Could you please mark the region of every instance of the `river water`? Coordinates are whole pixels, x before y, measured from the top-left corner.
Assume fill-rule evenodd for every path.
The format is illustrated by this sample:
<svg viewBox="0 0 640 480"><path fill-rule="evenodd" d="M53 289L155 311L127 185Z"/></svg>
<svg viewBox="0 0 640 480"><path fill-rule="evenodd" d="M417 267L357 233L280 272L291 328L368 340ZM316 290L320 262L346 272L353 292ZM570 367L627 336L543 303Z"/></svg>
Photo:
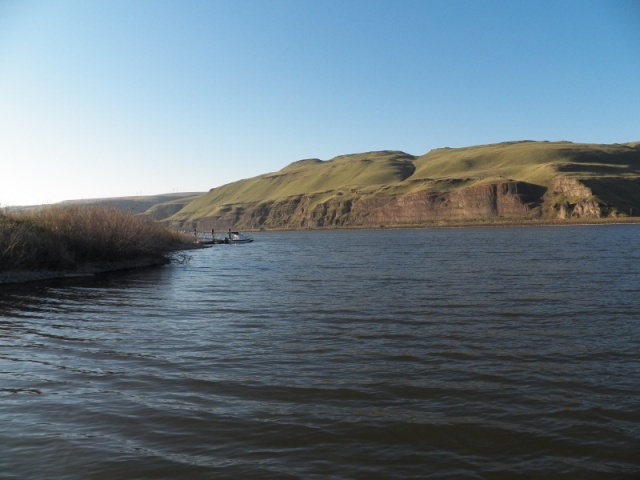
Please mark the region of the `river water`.
<svg viewBox="0 0 640 480"><path fill-rule="evenodd" d="M602 479L640 478L640 225L615 226L291 232L255 234L256 242L248 245L220 245L192 252L183 264L87 278L0 287L0 479L224 479L587 478Z"/></svg>

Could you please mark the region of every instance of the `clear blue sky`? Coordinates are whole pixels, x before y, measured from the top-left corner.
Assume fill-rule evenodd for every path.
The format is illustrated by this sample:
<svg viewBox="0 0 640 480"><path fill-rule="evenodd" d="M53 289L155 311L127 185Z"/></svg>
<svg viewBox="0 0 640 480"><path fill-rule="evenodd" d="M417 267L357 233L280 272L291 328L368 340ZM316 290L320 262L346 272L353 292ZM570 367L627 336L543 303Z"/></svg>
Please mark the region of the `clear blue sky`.
<svg viewBox="0 0 640 480"><path fill-rule="evenodd" d="M396 148L418 156L438 147L455 147L521 139L608 143L640 141L640 0L247 0L0 0L0 206L54 202L66 199L207 190L223 184L277 170L294 161L314 157L326 160L341 154Z"/></svg>

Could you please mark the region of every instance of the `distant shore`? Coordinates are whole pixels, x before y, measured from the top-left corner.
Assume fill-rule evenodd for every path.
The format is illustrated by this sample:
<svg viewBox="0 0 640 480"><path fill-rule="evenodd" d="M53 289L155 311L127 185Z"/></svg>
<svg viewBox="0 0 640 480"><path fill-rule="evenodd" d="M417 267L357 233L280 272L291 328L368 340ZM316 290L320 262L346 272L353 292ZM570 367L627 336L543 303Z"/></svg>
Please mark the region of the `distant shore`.
<svg viewBox="0 0 640 480"><path fill-rule="evenodd" d="M488 227L529 226L533 227L542 226L575 226L598 225L635 224L640 224L640 217L616 217L614 218L608 218L588 219L584 218L566 219L501 219L449 220L439 221L422 225L415 228L436 228L459 227ZM394 227L384 227L387 228L396 228Z"/></svg>
<svg viewBox="0 0 640 480"><path fill-rule="evenodd" d="M584 219L586 218L566 219L476 219L442 220L418 224L370 225L354 225L319 227L285 228L274 228L244 229L248 232L257 232L261 231L268 232L301 231L346 230L413 229L446 228L496 227L529 227L552 226L588 226L607 225L640 224L640 217L618 217L612 218Z"/></svg>

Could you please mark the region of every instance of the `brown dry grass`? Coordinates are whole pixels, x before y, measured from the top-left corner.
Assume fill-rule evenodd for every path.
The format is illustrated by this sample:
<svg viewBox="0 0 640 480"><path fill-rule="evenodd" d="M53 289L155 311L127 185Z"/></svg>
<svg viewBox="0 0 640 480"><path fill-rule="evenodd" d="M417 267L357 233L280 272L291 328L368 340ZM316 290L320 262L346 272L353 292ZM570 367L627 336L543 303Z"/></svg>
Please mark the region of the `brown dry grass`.
<svg viewBox="0 0 640 480"><path fill-rule="evenodd" d="M68 207L51 207L23 213L0 213L0 270L29 269L74 270L85 264L95 262L119 262L138 259L144 257L161 261L168 258L171 252L187 247L187 239L156 224L139 218L132 214L114 208L66 206Z"/></svg>

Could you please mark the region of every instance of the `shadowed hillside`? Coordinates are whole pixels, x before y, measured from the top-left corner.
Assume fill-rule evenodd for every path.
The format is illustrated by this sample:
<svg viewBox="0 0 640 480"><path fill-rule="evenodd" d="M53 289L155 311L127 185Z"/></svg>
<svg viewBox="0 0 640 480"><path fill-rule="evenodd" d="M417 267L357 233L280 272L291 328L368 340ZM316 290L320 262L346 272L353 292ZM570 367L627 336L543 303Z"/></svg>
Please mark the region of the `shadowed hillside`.
<svg viewBox="0 0 640 480"><path fill-rule="evenodd" d="M198 196L202 195L202 192L187 192L185 193L171 193L165 194L107 198L84 199L63 201L59 205L63 206L78 205L97 206L105 208L114 208L136 214L140 214L161 204L169 204L180 205L181 208ZM180 209L175 209L174 213Z"/></svg>
<svg viewBox="0 0 640 480"><path fill-rule="evenodd" d="M398 226L423 225L435 222L484 219L511 220L620 217L640 214L640 143L605 145L523 141L461 148L440 148L418 157L398 151L383 151L340 156L327 161L312 159L295 162L278 171L218 187L186 203L183 208L156 206L155 217L182 228L221 229L297 228ZM158 209L166 208L166 216L158 215Z"/></svg>

